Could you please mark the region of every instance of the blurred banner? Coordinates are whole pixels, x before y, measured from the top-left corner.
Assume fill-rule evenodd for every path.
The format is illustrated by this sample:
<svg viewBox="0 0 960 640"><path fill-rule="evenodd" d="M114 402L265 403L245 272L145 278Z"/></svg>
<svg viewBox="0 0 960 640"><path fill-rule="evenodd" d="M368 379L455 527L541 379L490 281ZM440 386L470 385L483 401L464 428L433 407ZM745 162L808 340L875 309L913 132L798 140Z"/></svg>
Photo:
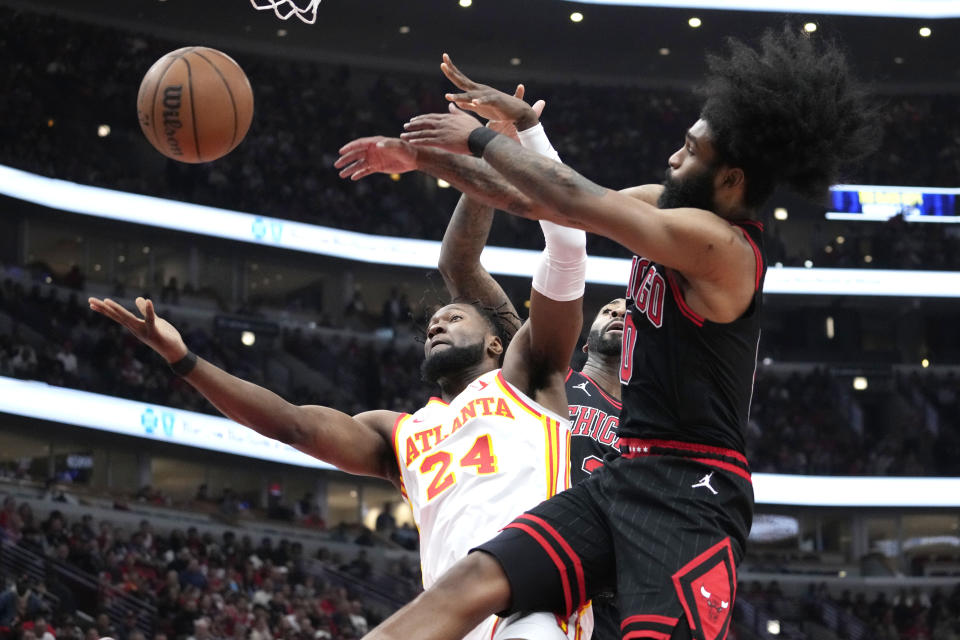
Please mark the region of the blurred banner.
<svg viewBox="0 0 960 640"><path fill-rule="evenodd" d="M225 418L49 385L39 382L0 377L0 412L91 428L152 440L211 450L304 467L334 469L330 465L300 452L287 445L270 439ZM863 477L806 476L759 473L753 475L755 503L801 506L877 507L960 507L960 478Z"/></svg>
<svg viewBox="0 0 960 640"><path fill-rule="evenodd" d="M429 269L436 269L441 245L436 241L373 235L117 191L48 178L0 165L0 194L67 212L187 232L362 262ZM960 297L960 272L903 270L775 267L768 270L763 291L768 294L843 295L929 297ZM540 257L539 251L489 246L483 252L481 262L492 274L530 278ZM608 257L590 256L586 278L591 283L625 287L630 271L630 260Z"/></svg>

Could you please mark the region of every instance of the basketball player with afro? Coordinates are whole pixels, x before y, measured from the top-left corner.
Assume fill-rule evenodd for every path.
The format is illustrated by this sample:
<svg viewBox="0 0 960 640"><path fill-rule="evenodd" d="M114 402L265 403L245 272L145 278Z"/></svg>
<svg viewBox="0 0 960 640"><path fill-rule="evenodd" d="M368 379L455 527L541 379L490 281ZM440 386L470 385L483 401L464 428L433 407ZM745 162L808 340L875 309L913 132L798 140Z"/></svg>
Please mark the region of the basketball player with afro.
<svg viewBox="0 0 960 640"><path fill-rule="evenodd" d="M89 299L90 308L120 323L166 360L172 368L230 419L350 473L382 477L394 483L410 503L421 537L421 564L426 588L472 548L496 534L519 514L570 486L569 419L565 388L570 359L581 330L587 241L584 232L542 221L546 247L535 270L531 292L529 318L522 325L505 296L485 271L479 283L459 276L462 287L450 287L456 301L435 311L427 324L422 373L425 380L439 385L440 395L412 414L378 410L351 416L325 406L295 406L266 389L240 379L191 353L176 328L157 315L150 299L136 298L140 318L113 300ZM540 611L502 621L492 615L459 636L472 640L496 640L521 637L533 640L561 640L580 637L590 629L590 618L579 609L565 619ZM447 233L449 244L456 246L455 237L471 231L460 224L472 209L466 200L457 209ZM472 288L472 297L464 301L463 288Z"/></svg>
<svg viewBox="0 0 960 640"><path fill-rule="evenodd" d="M582 229L613 239L635 253L626 291L627 309L620 371L623 403L619 429L621 456L607 461L585 481L530 510L455 565L436 584L371 632L367 640L455 640L488 614L543 610L566 614L597 593L615 586L623 638L725 639L731 624L739 564L752 521L753 495L749 466L743 452L760 329L765 268L760 208L779 184L812 198L822 198L845 162L861 158L876 145L876 123L839 50L786 28L764 34L757 49L731 39L727 56L709 56L701 117L688 128L682 146L670 157L664 185L636 187L621 193L601 187L562 164L527 149L457 113L414 117L401 140L377 138L354 141L341 149L341 175L356 179L377 171L420 170L444 179L482 201L491 173L507 180L515 190L487 203L521 216ZM515 121L519 131L548 145L535 113L523 101L470 80L446 58L441 70L464 92L447 98L483 117Z"/></svg>

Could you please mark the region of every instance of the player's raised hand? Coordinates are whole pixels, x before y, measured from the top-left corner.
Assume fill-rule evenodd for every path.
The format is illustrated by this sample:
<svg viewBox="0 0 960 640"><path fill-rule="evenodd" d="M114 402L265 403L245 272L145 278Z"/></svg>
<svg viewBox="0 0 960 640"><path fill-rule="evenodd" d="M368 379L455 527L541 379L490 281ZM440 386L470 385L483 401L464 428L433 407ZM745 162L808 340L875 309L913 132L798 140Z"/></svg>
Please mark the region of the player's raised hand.
<svg viewBox="0 0 960 640"><path fill-rule="evenodd" d="M487 85L474 82L454 65L449 55L444 53L441 69L445 76L464 93L457 94L449 93L444 97L462 109L471 111L488 120L507 121L517 124L521 130L535 125L538 121L538 116L531 106L522 100L523 90L522 84L518 88L519 96L505 93Z"/></svg>
<svg viewBox="0 0 960 640"><path fill-rule="evenodd" d="M519 143L519 138L516 126L514 122L506 120L489 120L486 126L504 135L507 135ZM538 119L542 114L545 107L545 100L539 100L531 106ZM524 85L519 84L514 94L517 99L523 99L525 91ZM455 104L451 103L450 108L452 110L457 108Z"/></svg>
<svg viewBox="0 0 960 640"><path fill-rule="evenodd" d="M168 362L177 362L189 352L180 334L170 323L156 315L152 301L141 297L136 298L135 303L142 317L138 317L113 300L90 297L88 301L91 309L113 320L127 328L132 334L163 357Z"/></svg>
<svg viewBox="0 0 960 640"><path fill-rule="evenodd" d="M400 135L403 140L417 146L430 146L446 150L454 153L466 155L470 154L467 142L471 131L484 126L475 118L451 104L450 113L444 114L427 114L416 116L404 125L405 132Z"/></svg>
<svg viewBox="0 0 960 640"><path fill-rule="evenodd" d="M333 167L341 170L339 176L344 179L349 178L355 181L374 173L398 174L416 170L416 149L402 140L380 136L375 136L356 139L346 144L339 151L340 155Z"/></svg>

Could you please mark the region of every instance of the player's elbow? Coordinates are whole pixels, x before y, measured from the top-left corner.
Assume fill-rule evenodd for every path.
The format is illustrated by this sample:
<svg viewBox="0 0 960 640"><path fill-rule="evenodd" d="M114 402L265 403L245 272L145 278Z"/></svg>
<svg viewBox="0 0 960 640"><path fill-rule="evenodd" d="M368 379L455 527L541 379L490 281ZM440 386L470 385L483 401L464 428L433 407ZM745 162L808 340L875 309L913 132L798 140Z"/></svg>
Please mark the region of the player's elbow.
<svg viewBox="0 0 960 640"><path fill-rule="evenodd" d="M466 271L467 268L463 261L456 256L453 251L442 248L437 268L444 280L447 281Z"/></svg>

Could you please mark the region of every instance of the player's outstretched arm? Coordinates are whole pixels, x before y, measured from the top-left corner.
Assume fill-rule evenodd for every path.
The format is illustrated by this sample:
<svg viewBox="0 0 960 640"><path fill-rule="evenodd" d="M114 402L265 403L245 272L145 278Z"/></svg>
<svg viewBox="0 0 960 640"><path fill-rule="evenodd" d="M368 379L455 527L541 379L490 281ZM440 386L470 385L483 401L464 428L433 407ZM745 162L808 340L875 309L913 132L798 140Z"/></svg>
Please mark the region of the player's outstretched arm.
<svg viewBox="0 0 960 640"><path fill-rule="evenodd" d="M756 272L756 258L752 248L739 229L710 212L692 208L663 210L643 198L610 190L595 184L567 166L523 148L508 138L484 132L479 136L465 119L444 114L429 114L411 119L402 138L415 145L435 147L438 151L431 154L416 154L418 168L428 173L443 172L452 163L441 154L440 150L461 154L471 153L468 143L472 139L476 152L530 200L516 200L518 205L511 213L582 229L613 239L639 255L672 268L684 276L694 301L687 300L701 315L715 322L729 322L741 315L752 298L755 280L749 277ZM447 95L462 108L472 109L489 116L503 117L517 103L512 96L483 85L466 84L448 56L444 56L443 70L454 83L465 88L464 94ZM523 122L517 121L518 128L525 128ZM444 178L456 185L456 179Z"/></svg>
<svg viewBox="0 0 960 640"><path fill-rule="evenodd" d="M339 171L339 177L356 181L376 173L391 174L419 170L435 177L447 180L455 188L477 201L494 208L532 219L539 219L536 210L539 205L510 184L507 180L483 160L427 147L416 147L400 139L381 136L371 136L357 139L346 144L339 151L339 156L334 165ZM480 125L476 120L464 114L459 114L458 119L465 119L470 128Z"/></svg>
<svg viewBox="0 0 960 640"><path fill-rule="evenodd" d="M398 472L391 439L393 425L399 414L388 411L371 411L352 417L329 407L293 405L269 390L236 377L198 357L195 367L184 378L227 417L265 436L285 443L350 473L382 477L395 482ZM136 298L136 305L142 317L138 317L113 300L89 298L90 308L124 326L136 337L170 363L178 362L190 352L174 326L157 315L150 299Z"/></svg>

